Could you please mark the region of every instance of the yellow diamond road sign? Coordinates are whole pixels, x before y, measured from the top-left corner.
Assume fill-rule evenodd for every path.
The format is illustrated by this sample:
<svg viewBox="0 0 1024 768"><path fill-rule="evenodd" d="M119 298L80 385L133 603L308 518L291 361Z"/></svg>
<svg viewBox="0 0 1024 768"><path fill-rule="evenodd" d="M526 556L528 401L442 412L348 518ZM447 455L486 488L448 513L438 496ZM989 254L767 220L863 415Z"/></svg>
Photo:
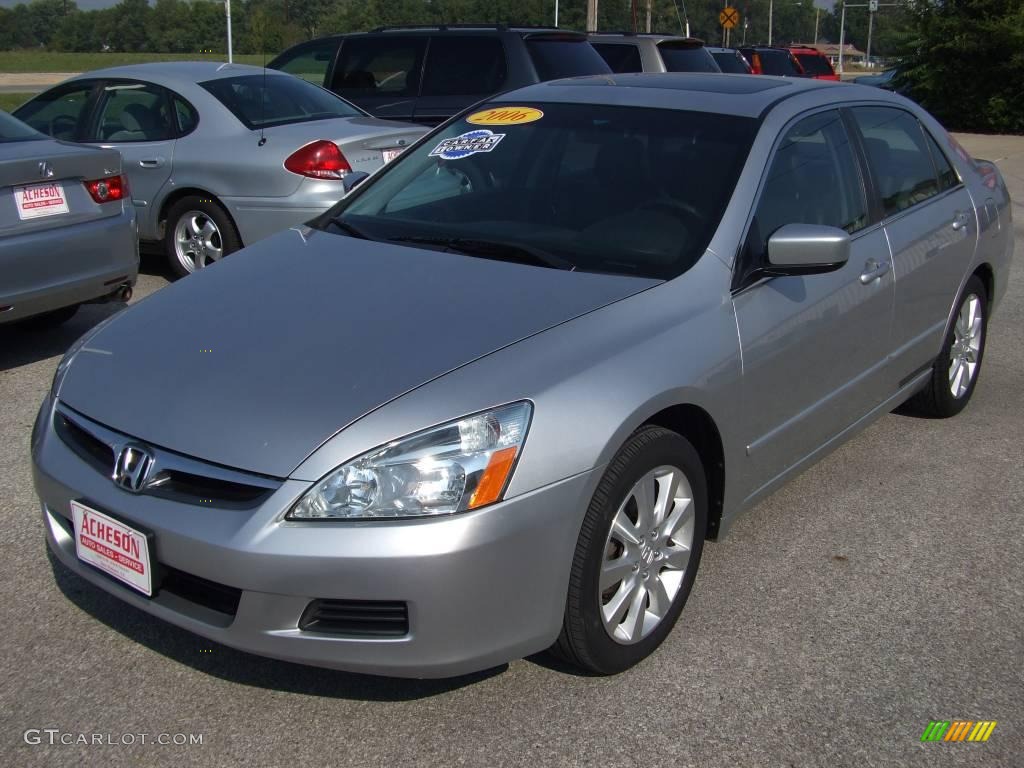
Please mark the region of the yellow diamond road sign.
<svg viewBox="0 0 1024 768"><path fill-rule="evenodd" d="M740 19L740 15L737 9L733 7L728 6L719 13L719 20L722 27L726 29L731 29L737 26Z"/></svg>

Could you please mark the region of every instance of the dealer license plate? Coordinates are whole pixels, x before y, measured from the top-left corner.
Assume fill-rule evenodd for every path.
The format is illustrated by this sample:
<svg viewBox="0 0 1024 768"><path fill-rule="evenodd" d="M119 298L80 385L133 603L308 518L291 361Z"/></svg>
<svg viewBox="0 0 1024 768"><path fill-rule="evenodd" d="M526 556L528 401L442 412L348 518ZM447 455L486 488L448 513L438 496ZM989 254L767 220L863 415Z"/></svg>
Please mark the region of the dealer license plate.
<svg viewBox="0 0 1024 768"><path fill-rule="evenodd" d="M69 209L66 196L62 185L57 182L47 183L14 188L14 193L19 219L24 220L69 213Z"/></svg>
<svg viewBox="0 0 1024 768"><path fill-rule="evenodd" d="M149 538L146 534L77 501L71 501L75 534L76 552L79 559L98 568L147 596L152 596L152 573Z"/></svg>
<svg viewBox="0 0 1024 768"><path fill-rule="evenodd" d="M383 149L382 151L383 163L386 164L392 161L404 151L404 148L397 149Z"/></svg>

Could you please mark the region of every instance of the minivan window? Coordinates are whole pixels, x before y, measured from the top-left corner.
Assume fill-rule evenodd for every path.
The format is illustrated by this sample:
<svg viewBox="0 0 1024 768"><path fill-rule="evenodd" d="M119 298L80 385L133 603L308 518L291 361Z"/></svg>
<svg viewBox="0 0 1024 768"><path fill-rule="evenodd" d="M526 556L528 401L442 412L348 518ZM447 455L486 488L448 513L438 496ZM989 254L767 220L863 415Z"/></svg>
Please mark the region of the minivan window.
<svg viewBox="0 0 1024 768"><path fill-rule="evenodd" d="M787 76L797 76L801 73L795 64L792 56L788 51L759 49L753 52L752 56L757 57L760 63L761 73L766 75Z"/></svg>
<svg viewBox="0 0 1024 768"><path fill-rule="evenodd" d="M338 45L337 41L328 39L299 46L274 60L270 66L275 69L294 75L317 85L323 85L330 64Z"/></svg>
<svg viewBox="0 0 1024 768"><path fill-rule="evenodd" d="M811 75L833 75L835 74L827 58L822 55L812 54L795 53L794 54L805 72Z"/></svg>
<svg viewBox="0 0 1024 768"><path fill-rule="evenodd" d="M723 73L746 74L751 73L748 67L744 62L739 53L735 51L728 51L722 52L716 51L711 54Z"/></svg>
<svg viewBox="0 0 1024 768"><path fill-rule="evenodd" d="M514 106L530 109L534 117L527 123L482 126L463 119L452 122L417 147L407 151L374 180L322 216L314 225L327 231L359 232L370 238L448 250L474 257L511 258L572 265L577 270L669 279L687 270L703 255L731 197L758 125L755 118L679 110L578 104L517 102Z"/></svg>
<svg viewBox="0 0 1024 768"><path fill-rule="evenodd" d="M423 53L426 46L426 38L421 36L392 36L384 37L347 38L343 43L330 90L354 97L387 96L414 96L418 94L420 73Z"/></svg>
<svg viewBox="0 0 1024 768"><path fill-rule="evenodd" d="M421 95L425 96L490 95L501 90L506 77L506 59L503 45L497 37L452 35L444 37L431 37Z"/></svg>
<svg viewBox="0 0 1024 768"><path fill-rule="evenodd" d="M642 71L642 63L639 49L636 45L630 44L600 43L592 42L591 44L608 65L613 73L629 73Z"/></svg>
<svg viewBox="0 0 1024 768"><path fill-rule="evenodd" d="M870 167L881 197L885 214L890 217L939 193L939 183L921 126L913 116L903 110L886 107L856 107L852 111L863 138Z"/></svg>
<svg viewBox="0 0 1024 768"><path fill-rule="evenodd" d="M352 117L365 114L354 106L335 95L306 81L294 77L277 75L269 76L259 74L217 79L199 84L208 91L250 129L342 117Z"/></svg>
<svg viewBox="0 0 1024 768"><path fill-rule="evenodd" d="M569 77L598 74L608 74L612 71L594 48L584 39L575 39L552 35L527 37L525 43L538 75L540 81Z"/></svg>
<svg viewBox="0 0 1024 768"><path fill-rule="evenodd" d="M711 55L704 47L675 41L664 41L657 46L668 72L720 72L721 70Z"/></svg>

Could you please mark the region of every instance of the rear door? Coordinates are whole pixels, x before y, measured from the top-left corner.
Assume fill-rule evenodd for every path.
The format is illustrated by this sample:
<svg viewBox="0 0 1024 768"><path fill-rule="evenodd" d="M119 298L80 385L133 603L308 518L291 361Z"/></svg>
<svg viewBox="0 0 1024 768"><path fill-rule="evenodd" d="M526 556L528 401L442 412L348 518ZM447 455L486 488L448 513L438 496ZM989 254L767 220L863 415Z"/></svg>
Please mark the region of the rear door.
<svg viewBox="0 0 1024 768"><path fill-rule="evenodd" d="M428 39L426 35L395 35L346 38L343 42L333 74L330 90L356 104L376 117L400 120L412 120L419 92L421 75Z"/></svg>
<svg viewBox="0 0 1024 768"><path fill-rule="evenodd" d="M415 122L432 126L437 125L468 106L502 90L508 75L507 58L502 41L496 36L460 35L430 36L420 95L416 102L414 116Z"/></svg>
<svg viewBox="0 0 1024 768"><path fill-rule="evenodd" d="M979 229L972 199L942 151L913 114L897 107L853 107L854 120L861 134L865 152L883 210L885 229L893 252L896 281L896 300L894 330L894 362L890 387L894 389L931 365L940 349L945 327L962 278L973 258Z"/></svg>
<svg viewBox="0 0 1024 768"><path fill-rule="evenodd" d="M101 83L91 121L85 140L103 147L114 148L122 153L124 173L128 176L133 203L141 216L158 198L158 194L172 174L173 154L177 131L171 95L165 89L149 83L129 80L109 80Z"/></svg>

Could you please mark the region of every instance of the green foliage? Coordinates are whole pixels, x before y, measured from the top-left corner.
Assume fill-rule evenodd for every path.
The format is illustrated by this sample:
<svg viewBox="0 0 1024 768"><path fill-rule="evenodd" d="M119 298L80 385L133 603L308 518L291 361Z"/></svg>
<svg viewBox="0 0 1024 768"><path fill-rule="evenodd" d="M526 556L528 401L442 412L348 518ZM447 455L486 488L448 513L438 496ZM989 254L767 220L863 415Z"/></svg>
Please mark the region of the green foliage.
<svg viewBox="0 0 1024 768"><path fill-rule="evenodd" d="M967 131L1024 133L1024 4L1016 0L914 0L913 8L917 22L917 35L908 46L906 79L910 86L912 97L929 110L950 129Z"/></svg>

